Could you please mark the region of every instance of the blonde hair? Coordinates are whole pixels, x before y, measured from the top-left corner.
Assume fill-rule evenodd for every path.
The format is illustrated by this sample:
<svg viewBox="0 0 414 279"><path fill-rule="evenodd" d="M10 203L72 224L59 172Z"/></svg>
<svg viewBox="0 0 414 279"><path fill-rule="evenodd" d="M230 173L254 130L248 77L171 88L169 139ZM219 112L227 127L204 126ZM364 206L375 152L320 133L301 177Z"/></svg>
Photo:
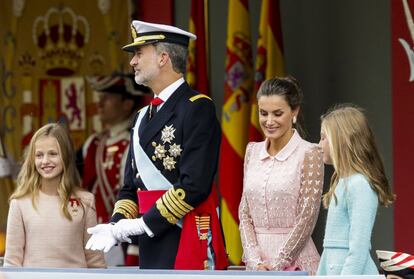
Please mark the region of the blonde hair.
<svg viewBox="0 0 414 279"><path fill-rule="evenodd" d="M81 185L81 179L75 165L75 154L70 135L66 127L61 124L53 123L45 125L36 131L31 140L24 156L24 162L17 178L17 187L13 194L11 195L10 200L20 198L29 195L31 195L33 207L36 208L36 198L38 195L41 184L41 176L37 171L35 165L35 144L41 137L54 137L57 141L61 159L63 164L63 173L59 184L57 190L61 203L61 208L62 212L67 219L72 220L67 208L71 195L75 195L75 189Z"/></svg>
<svg viewBox="0 0 414 279"><path fill-rule="evenodd" d="M329 191L323 197L323 205L327 209L333 196L336 202L335 189L339 178L348 176L353 173L360 173L366 176L373 190L377 193L380 205L388 206L395 200L395 196L392 192L387 178L385 174L383 163L378 151L372 130L362 109L353 105L347 104L334 107L321 117L321 130L325 135L329 143L329 150L334 169L331 179Z"/></svg>

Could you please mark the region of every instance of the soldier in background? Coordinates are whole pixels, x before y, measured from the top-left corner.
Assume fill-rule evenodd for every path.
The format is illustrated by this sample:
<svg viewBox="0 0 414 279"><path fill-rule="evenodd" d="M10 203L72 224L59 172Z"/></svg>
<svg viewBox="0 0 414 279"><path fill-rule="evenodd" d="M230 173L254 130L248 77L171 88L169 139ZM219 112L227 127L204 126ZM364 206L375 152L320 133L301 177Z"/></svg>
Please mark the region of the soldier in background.
<svg viewBox="0 0 414 279"><path fill-rule="evenodd" d="M143 95L149 93L149 89L143 86L138 85L134 82L133 76L117 74L111 76L87 78L92 89L99 93L98 111L100 119L104 128L102 132L92 134L85 142L78 154L78 167L82 177L84 187L95 194L98 223L107 222L110 220L119 190L123 183L123 177L130 139L130 130L132 123L132 118L139 107L143 105ZM108 266L121 265L138 265L138 246L133 244L125 245L123 250L121 246L113 248L111 252L105 256ZM124 261L124 253L126 253L126 257Z"/></svg>

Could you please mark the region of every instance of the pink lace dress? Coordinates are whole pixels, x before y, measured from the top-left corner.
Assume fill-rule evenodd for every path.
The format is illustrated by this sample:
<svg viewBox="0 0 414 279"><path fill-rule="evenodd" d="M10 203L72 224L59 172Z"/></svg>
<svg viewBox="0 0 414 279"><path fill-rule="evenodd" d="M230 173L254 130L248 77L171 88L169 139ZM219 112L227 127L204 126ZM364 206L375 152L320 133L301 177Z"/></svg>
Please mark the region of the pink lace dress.
<svg viewBox="0 0 414 279"><path fill-rule="evenodd" d="M311 237L318 215L323 184L323 173L324 169L321 152L317 146L302 139L296 131L287 145L275 156L270 156L266 149L268 142L249 143L247 147L244 166L244 187L239 212L241 238L244 252L243 259L248 270L254 269L261 263L271 265L274 270L283 270L288 267L295 266L314 275L317 269L320 258Z"/></svg>

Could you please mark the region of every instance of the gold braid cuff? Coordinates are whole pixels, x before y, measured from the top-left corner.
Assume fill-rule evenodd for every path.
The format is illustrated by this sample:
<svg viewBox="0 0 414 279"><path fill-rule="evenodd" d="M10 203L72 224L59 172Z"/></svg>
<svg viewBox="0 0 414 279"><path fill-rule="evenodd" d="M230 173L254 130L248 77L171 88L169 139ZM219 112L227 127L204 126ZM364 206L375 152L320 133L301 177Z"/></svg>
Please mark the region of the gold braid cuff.
<svg viewBox="0 0 414 279"><path fill-rule="evenodd" d="M176 189L172 188L166 192L161 198L157 200L156 205L160 213L165 219L172 224L177 224L178 220L185 216L187 213L194 209L193 207L184 201L186 195L184 189Z"/></svg>
<svg viewBox="0 0 414 279"><path fill-rule="evenodd" d="M130 219L137 218L138 214L138 205L134 202L132 200L124 199L122 200L120 200L115 203L114 210L112 215L119 213L123 215L128 219Z"/></svg>

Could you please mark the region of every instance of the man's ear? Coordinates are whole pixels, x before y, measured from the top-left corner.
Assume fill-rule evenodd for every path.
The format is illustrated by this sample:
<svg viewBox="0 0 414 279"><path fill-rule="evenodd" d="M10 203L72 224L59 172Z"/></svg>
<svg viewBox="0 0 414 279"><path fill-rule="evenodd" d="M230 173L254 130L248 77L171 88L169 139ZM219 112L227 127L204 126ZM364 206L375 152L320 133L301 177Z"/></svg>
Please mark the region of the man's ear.
<svg viewBox="0 0 414 279"><path fill-rule="evenodd" d="M160 55L159 64L160 67L163 67L166 63L167 65L168 59L169 61L169 57L168 53L164 52L163 51Z"/></svg>

